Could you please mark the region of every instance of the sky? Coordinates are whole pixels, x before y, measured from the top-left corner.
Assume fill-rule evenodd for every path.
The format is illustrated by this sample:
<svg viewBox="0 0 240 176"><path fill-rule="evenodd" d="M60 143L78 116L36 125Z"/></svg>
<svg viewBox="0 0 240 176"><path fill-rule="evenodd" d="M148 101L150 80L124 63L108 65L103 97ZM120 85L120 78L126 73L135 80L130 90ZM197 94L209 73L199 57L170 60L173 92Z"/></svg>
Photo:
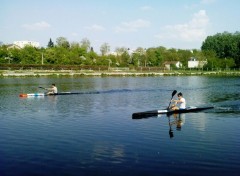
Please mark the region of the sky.
<svg viewBox="0 0 240 176"><path fill-rule="evenodd" d="M91 45L96 52L100 52L100 46L105 43L109 45L112 52L118 47L124 47L133 50L139 47L146 48L162 46L166 48L185 49L200 49L203 42L207 36L218 34L226 31L232 33L239 31L240 23L240 0L66 0L1 0L0 11L0 41L6 44L10 44L16 41L26 40L39 42L41 47L46 47L50 39L50 37L55 44L58 37L64 37L70 42L80 42L86 38L90 41Z"/></svg>

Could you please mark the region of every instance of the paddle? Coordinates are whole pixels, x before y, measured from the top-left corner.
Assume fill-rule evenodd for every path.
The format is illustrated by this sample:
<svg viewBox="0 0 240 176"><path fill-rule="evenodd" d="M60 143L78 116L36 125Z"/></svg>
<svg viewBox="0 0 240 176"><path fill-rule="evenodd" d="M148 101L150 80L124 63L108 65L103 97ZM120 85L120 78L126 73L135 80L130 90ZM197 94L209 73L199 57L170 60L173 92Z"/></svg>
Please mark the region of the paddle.
<svg viewBox="0 0 240 176"><path fill-rule="evenodd" d="M42 87L37 87L39 88L47 90L46 88Z"/></svg>
<svg viewBox="0 0 240 176"><path fill-rule="evenodd" d="M173 98L173 97L177 92L175 89L172 93L172 96L169 104L167 108L168 109L169 109L171 102Z"/></svg>

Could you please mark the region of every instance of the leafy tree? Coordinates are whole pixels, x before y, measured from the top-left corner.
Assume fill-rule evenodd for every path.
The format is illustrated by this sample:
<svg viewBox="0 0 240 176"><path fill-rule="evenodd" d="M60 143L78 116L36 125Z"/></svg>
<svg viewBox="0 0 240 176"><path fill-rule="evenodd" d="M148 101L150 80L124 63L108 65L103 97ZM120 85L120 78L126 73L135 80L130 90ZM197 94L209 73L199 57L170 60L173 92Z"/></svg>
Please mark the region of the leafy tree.
<svg viewBox="0 0 240 176"><path fill-rule="evenodd" d="M47 48L44 52L44 63L50 64L54 64L57 63L57 60L55 52L55 48Z"/></svg>
<svg viewBox="0 0 240 176"><path fill-rule="evenodd" d="M39 51L35 48L31 46L25 46L24 49L20 50L19 50L21 54L21 63L24 64L40 64L41 62L41 56L40 52L37 52Z"/></svg>
<svg viewBox="0 0 240 176"><path fill-rule="evenodd" d="M87 38L83 38L81 41L81 47L85 49L87 51L89 51L91 49L90 44L91 44L89 40Z"/></svg>
<svg viewBox="0 0 240 176"><path fill-rule="evenodd" d="M21 63L21 62L23 58L21 50L16 48L11 48L13 49L8 49L8 53L9 57L13 58L12 59L12 62L10 63Z"/></svg>
<svg viewBox="0 0 240 176"><path fill-rule="evenodd" d="M131 59L130 56L127 51L124 51L120 56L117 62L116 61L117 66L122 66L126 67L127 66L131 63Z"/></svg>
<svg viewBox="0 0 240 176"><path fill-rule="evenodd" d="M155 52L156 58L155 63L160 66L164 63L163 62L167 60L166 56L167 50L165 47L161 46L157 48L156 48Z"/></svg>
<svg viewBox="0 0 240 176"><path fill-rule="evenodd" d="M59 47L68 48L70 47L70 45L68 41L65 37L58 37L56 40L56 42Z"/></svg>
<svg viewBox="0 0 240 176"><path fill-rule="evenodd" d="M179 49L177 53L178 53L178 56L179 60L183 65L183 67L187 67L189 58L193 56L193 52L192 54L191 50L185 50Z"/></svg>
<svg viewBox="0 0 240 176"><path fill-rule="evenodd" d="M50 48L54 47L54 42L53 44L51 37L48 43L47 47Z"/></svg>
<svg viewBox="0 0 240 176"><path fill-rule="evenodd" d="M217 57L221 58L219 59L233 58L238 67L240 66L240 34L239 32L235 32L234 34L227 32L223 32L225 33L219 33L215 35L211 36L208 36L203 43L201 49L204 51L208 50L212 51L211 50L216 52Z"/></svg>
<svg viewBox="0 0 240 176"><path fill-rule="evenodd" d="M108 43L105 43L101 45L100 49L102 56L103 56L110 52L110 47Z"/></svg>
<svg viewBox="0 0 240 176"><path fill-rule="evenodd" d="M72 48L70 49L80 48L80 44L77 42L71 42L70 47Z"/></svg>
<svg viewBox="0 0 240 176"><path fill-rule="evenodd" d="M154 48L149 48L148 50L147 48L146 54L147 60L148 58L148 66L159 66L160 62L160 60L159 62L156 54L156 49Z"/></svg>
<svg viewBox="0 0 240 176"><path fill-rule="evenodd" d="M115 53L116 51L117 55L121 55L125 52L128 52L128 48L124 47L117 47L115 50Z"/></svg>
<svg viewBox="0 0 240 176"><path fill-rule="evenodd" d="M71 48L69 52L70 57L71 61L71 64L82 64L86 59L86 52L85 48L80 47L80 44L78 43L72 43Z"/></svg>
<svg viewBox="0 0 240 176"><path fill-rule="evenodd" d="M7 60L4 58L8 57L8 55L7 46L0 46L0 63L7 63Z"/></svg>
<svg viewBox="0 0 240 176"><path fill-rule="evenodd" d="M95 64L96 62L97 57L98 59L98 55L92 50L89 51L91 52L86 53L86 57L90 59L91 61L92 59L92 63Z"/></svg>

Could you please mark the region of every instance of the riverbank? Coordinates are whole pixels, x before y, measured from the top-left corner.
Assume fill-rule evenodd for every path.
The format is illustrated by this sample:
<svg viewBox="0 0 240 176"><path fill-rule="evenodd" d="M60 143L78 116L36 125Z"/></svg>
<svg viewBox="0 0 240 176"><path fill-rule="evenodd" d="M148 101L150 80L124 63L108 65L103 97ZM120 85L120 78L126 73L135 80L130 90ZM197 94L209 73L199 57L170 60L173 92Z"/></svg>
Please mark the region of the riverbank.
<svg viewBox="0 0 240 176"><path fill-rule="evenodd" d="M161 71L163 72L157 71L103 71L83 70L78 70L80 71L74 70L23 70L10 70L12 71L7 70L4 70L0 71L0 76L3 77L32 77L53 76L103 76L184 76L205 75L210 75L231 76L240 76L240 71L198 71L194 70L190 71L181 70L175 71Z"/></svg>

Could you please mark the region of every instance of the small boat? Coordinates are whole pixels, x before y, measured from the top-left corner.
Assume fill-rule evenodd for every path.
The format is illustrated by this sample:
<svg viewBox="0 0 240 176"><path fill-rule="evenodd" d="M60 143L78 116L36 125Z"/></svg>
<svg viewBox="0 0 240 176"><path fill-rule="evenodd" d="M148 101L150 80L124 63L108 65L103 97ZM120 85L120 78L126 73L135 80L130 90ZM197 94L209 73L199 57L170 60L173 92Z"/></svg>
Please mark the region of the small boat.
<svg viewBox="0 0 240 176"><path fill-rule="evenodd" d="M169 115L177 113L176 114L182 113L197 112L209 109L213 109L215 107L209 106L211 107L196 107L190 106L192 107L187 107L186 109L172 110L166 109L160 110L156 110L141 112L137 112L132 114L132 119L140 119L149 117L154 116L156 116L160 114L165 114Z"/></svg>
<svg viewBox="0 0 240 176"><path fill-rule="evenodd" d="M51 94L43 93L34 93L24 94L20 94L19 97L35 97L50 96L65 95L78 94L80 93L66 92L60 92L58 93Z"/></svg>
<svg viewBox="0 0 240 176"><path fill-rule="evenodd" d="M19 97L26 97L24 98L29 97L36 97L51 96L66 95L73 95L88 94L100 94L100 92L98 91L91 91L93 92L89 91L91 92L61 92L52 94L42 93L32 93L24 94L26 93L20 94L19 93Z"/></svg>

